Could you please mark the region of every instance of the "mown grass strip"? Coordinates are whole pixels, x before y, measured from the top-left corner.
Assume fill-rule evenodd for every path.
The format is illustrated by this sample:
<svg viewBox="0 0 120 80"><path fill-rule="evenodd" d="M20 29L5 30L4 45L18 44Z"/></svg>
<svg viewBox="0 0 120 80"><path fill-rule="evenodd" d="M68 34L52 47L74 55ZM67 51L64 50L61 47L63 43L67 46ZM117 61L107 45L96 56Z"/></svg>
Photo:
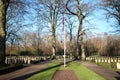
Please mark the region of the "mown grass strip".
<svg viewBox="0 0 120 80"><path fill-rule="evenodd" d="M52 78L54 74L56 71L57 70L74 70L76 74L79 79L80 80L105 80L105 79L94 72L85 67L81 65L77 62L73 61L75 62L72 62L66 65L68 66L64 68L63 64L62 67L59 62L53 62L49 64L47 68L46 68L41 72L32 76L26 80L52 80Z"/></svg>
<svg viewBox="0 0 120 80"><path fill-rule="evenodd" d="M94 72L83 66L76 62L71 62L65 69L63 66L59 69L62 70L74 70L79 79L80 80L105 80L105 79Z"/></svg>
<svg viewBox="0 0 120 80"><path fill-rule="evenodd" d="M59 69L60 65L60 63L56 61L51 63L50 63L47 68L43 69L42 72L39 73L34 75L27 79L28 80L51 80L52 78L52 77L56 71L57 70Z"/></svg>

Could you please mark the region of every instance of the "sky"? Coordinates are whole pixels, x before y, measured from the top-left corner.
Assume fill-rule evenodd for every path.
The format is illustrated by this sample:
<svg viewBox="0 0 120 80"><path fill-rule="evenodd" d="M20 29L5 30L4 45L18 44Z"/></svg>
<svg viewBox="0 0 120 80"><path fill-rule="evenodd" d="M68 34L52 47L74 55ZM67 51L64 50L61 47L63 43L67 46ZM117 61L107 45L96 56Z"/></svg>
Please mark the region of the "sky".
<svg viewBox="0 0 120 80"><path fill-rule="evenodd" d="M94 15L91 17L93 17L91 21L90 19L90 23L94 25L96 29L93 30L93 32L98 33L102 33L106 32L111 33L112 30L113 32L113 27L110 26L113 25L112 20L112 19L109 21L108 22L105 15L105 11L101 10L96 10L98 11L95 11Z"/></svg>
<svg viewBox="0 0 120 80"><path fill-rule="evenodd" d="M105 16L105 11L98 9L94 11L92 15L91 14L88 20L89 20L89 22L92 25L92 27L94 27L95 29L91 29L90 31L97 34L97 33L104 33L104 32L110 33L111 31L113 31L113 28L110 26L113 25L113 23L112 20L108 22ZM35 27L33 27L33 30L36 30ZM33 15L35 15L34 13ZM29 20L27 20L28 22ZM77 24L77 25L79 25ZM96 0L95 0L96 1ZM62 20L61 20L62 21ZM88 25L88 24L87 24ZM35 25L34 25L35 26ZM30 28L29 28L30 29ZM62 29L62 28L61 29Z"/></svg>

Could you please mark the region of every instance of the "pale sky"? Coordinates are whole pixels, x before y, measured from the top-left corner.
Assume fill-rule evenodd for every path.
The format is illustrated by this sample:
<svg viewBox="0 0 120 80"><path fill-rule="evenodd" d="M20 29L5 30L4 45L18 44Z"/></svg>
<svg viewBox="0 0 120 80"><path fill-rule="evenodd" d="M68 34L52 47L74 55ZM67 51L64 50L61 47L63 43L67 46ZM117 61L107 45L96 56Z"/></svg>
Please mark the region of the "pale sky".
<svg viewBox="0 0 120 80"><path fill-rule="evenodd" d="M99 9L93 13L95 14L91 16L93 18L90 19L90 23L94 26L95 26L96 29L92 30L93 32L98 33L108 32L109 33L112 31L114 31L113 27L110 26L113 25L114 25L113 19L111 19L108 21L107 21L105 13L103 10L99 10Z"/></svg>

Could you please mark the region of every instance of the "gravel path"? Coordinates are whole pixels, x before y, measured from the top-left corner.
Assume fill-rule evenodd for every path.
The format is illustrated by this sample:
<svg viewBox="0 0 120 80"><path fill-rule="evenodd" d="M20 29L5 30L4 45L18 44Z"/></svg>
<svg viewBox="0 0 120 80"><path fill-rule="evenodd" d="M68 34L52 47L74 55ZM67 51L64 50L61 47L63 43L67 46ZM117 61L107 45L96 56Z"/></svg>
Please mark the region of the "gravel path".
<svg viewBox="0 0 120 80"><path fill-rule="evenodd" d="M0 76L0 80L24 80L34 74L39 72L44 68L50 63L50 61L48 62L44 62L39 64L28 66L30 67L26 67L16 71L9 73L1 75Z"/></svg>
<svg viewBox="0 0 120 80"><path fill-rule="evenodd" d="M52 80L79 80L76 75L74 71L72 70L60 70L56 71L56 73L54 75Z"/></svg>
<svg viewBox="0 0 120 80"><path fill-rule="evenodd" d="M93 63L84 62L80 62L80 63L93 71L102 76L106 79L109 80L120 80L120 74L117 73L117 72L110 70L106 68L104 68Z"/></svg>

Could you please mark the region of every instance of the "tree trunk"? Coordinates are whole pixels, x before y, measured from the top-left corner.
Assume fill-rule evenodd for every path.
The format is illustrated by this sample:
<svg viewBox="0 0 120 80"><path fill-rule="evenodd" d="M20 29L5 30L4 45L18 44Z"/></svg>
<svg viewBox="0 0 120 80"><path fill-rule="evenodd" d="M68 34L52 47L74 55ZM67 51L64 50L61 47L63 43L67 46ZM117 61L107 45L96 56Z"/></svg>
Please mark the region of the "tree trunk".
<svg viewBox="0 0 120 80"><path fill-rule="evenodd" d="M80 15L79 18L80 23L79 24L80 37L81 52L82 52L81 55L82 60L85 60L86 59L85 50L83 39L83 35L82 26L83 22L82 24L83 20L82 15Z"/></svg>
<svg viewBox="0 0 120 80"><path fill-rule="evenodd" d="M6 12L5 3L4 5L3 0L0 0L0 66L4 66L5 64L5 41L6 33L5 29L6 19Z"/></svg>
<svg viewBox="0 0 120 80"><path fill-rule="evenodd" d="M86 60L84 59L86 58L84 45L83 38L83 34L82 27L82 23L86 16L87 14L88 16L88 12L85 14L83 14L81 5L81 1L80 3L81 0L74 0L77 2L77 6L76 4L78 11L77 9L77 13L75 13L71 10L68 8L68 4L70 1L71 0L67 0L66 7L67 10L72 14L78 17L79 23L79 28L78 26L79 30L78 28L77 42L77 55L79 58L78 54L79 56L79 37L80 35L80 40L81 50L82 54L81 55L82 60Z"/></svg>
<svg viewBox="0 0 120 80"><path fill-rule="evenodd" d="M53 30L52 35L53 33L52 38L53 36L52 41L52 58L55 59L56 49L56 37L55 32L56 26L54 24L53 28L52 32Z"/></svg>
<svg viewBox="0 0 120 80"><path fill-rule="evenodd" d="M72 29L70 29L70 56L72 57L73 56L72 53Z"/></svg>
<svg viewBox="0 0 120 80"><path fill-rule="evenodd" d="M37 45L37 55L40 55L40 48L39 50L40 42L40 32L39 34L40 29L38 27L37 36L38 34Z"/></svg>
<svg viewBox="0 0 120 80"><path fill-rule="evenodd" d="M77 54L76 55L77 60L79 57L79 29L78 29L77 40L76 51ZM81 27L77 27L79 28Z"/></svg>
<svg viewBox="0 0 120 80"><path fill-rule="evenodd" d="M53 41L52 46L52 58L54 59L55 58L56 48L56 38L54 33L53 38L53 39L52 43Z"/></svg>

